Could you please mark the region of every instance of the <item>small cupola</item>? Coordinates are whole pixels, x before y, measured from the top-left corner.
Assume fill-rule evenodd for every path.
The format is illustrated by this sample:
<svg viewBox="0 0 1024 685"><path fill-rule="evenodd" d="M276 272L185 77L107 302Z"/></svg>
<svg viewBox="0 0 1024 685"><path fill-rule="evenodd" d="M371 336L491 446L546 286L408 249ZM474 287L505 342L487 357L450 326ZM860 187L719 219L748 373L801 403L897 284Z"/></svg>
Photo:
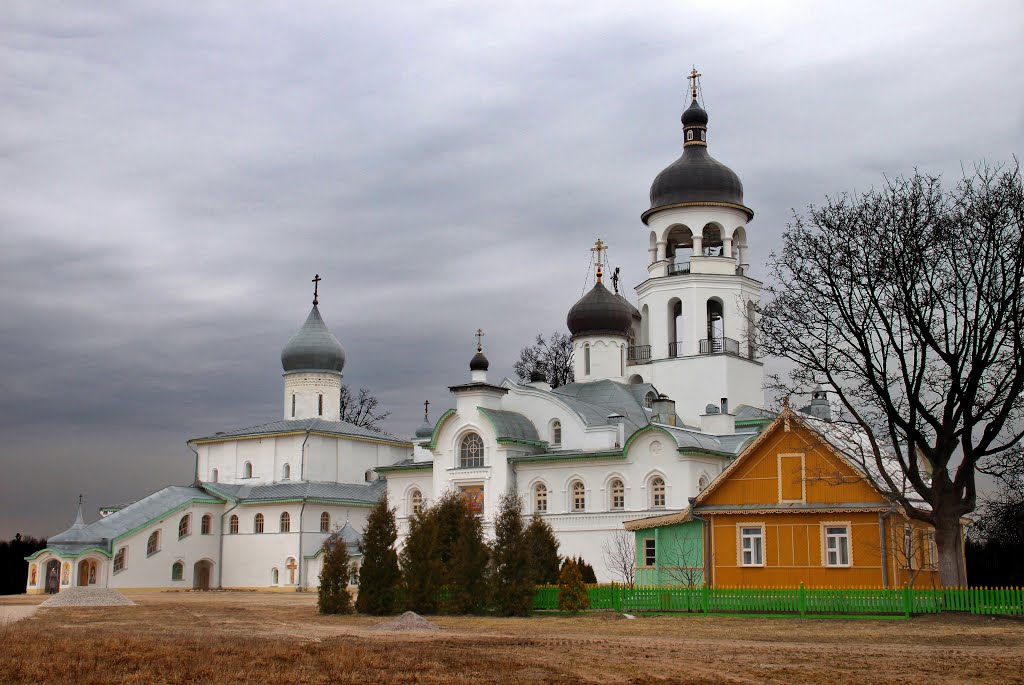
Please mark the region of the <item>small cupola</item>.
<svg viewBox="0 0 1024 685"><path fill-rule="evenodd" d="M572 336L574 376L576 382L587 382L601 380L625 381L626 351L634 319L631 305L622 297L608 290L602 283L603 269L601 254L608 246L599 238L593 250L597 252L596 282L592 289L573 305L567 316L566 324Z"/></svg>
<svg viewBox="0 0 1024 685"><path fill-rule="evenodd" d="M316 418L334 421L340 420L340 400L341 380L346 358L344 348L327 327L318 309L318 286L321 279L318 273L312 281L314 285L313 306L303 325L291 338L282 350L281 361L285 379L284 416L286 420Z"/></svg>
<svg viewBox="0 0 1024 685"><path fill-rule="evenodd" d="M433 431L433 427L429 420L429 415L428 411L429 407L429 399L424 402L424 410L423 423L415 430L415 438L418 440L428 439L432 437Z"/></svg>
<svg viewBox="0 0 1024 685"><path fill-rule="evenodd" d="M483 352L482 341L484 334L482 329L478 329L476 333L477 340L476 353L471 359L469 365L471 372L471 380L475 382L486 382L486 376L489 366L489 361Z"/></svg>

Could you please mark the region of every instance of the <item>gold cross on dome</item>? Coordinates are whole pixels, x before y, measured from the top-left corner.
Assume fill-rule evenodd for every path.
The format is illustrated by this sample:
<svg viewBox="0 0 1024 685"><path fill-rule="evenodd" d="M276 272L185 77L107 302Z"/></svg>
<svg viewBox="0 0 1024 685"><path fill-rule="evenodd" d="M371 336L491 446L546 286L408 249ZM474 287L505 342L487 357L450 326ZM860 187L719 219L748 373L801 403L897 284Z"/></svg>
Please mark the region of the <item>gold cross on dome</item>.
<svg viewBox="0 0 1024 685"><path fill-rule="evenodd" d="M314 284L314 297L313 304L318 306L318 283L322 280L317 273L312 281Z"/></svg>
<svg viewBox="0 0 1024 685"><path fill-rule="evenodd" d="M602 268L602 253L608 249L607 245L599 238L596 242L595 247L591 248L591 252L596 252L597 256L597 273L596 271L597 282L600 283L603 275Z"/></svg>
<svg viewBox="0 0 1024 685"><path fill-rule="evenodd" d="M697 99L697 88L698 80L701 75L694 67L688 77L691 83L692 98L695 100Z"/></svg>
<svg viewBox="0 0 1024 685"><path fill-rule="evenodd" d="M482 338L485 334L479 327L474 336L477 338L477 351L482 353Z"/></svg>

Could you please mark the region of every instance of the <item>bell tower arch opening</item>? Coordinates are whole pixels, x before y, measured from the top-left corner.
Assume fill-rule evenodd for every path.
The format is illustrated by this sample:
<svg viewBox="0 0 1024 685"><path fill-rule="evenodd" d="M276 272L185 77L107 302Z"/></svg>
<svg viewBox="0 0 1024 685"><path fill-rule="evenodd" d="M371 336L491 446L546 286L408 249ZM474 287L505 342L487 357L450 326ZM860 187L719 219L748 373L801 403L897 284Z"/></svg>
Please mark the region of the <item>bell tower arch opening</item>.
<svg viewBox="0 0 1024 685"><path fill-rule="evenodd" d="M693 235L691 229L684 225L677 224L670 227L666 234L666 258L668 262L668 275L673 275L690 272L690 260L694 252Z"/></svg>
<svg viewBox="0 0 1024 685"><path fill-rule="evenodd" d="M678 357L683 355L684 342L683 331L682 303L679 298L673 297L668 301L667 306L668 322L667 326L668 334L668 357Z"/></svg>

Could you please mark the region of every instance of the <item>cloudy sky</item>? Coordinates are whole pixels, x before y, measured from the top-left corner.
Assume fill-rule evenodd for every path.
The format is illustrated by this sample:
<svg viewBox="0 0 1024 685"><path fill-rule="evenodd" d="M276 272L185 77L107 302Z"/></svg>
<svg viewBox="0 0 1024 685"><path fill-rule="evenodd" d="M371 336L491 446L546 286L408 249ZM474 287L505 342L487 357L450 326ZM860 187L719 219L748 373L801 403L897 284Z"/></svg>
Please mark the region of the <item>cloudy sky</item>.
<svg viewBox="0 0 1024 685"><path fill-rule="evenodd" d="M650 181L681 152L680 112L687 104L685 75L694 63L702 73L711 154L740 173L755 219L748 230L756 276L794 209L842 191L863 190L916 167L954 180L963 165L1024 154L1023 7L1018 1L979 3L489 3L51 2L8 0L0 5L0 512L0 536L54 534L69 524L77 494L84 493L90 519L99 505L134 499L166 484L191 482L192 459L187 438L279 418L282 408L279 351L309 311L312 274L322 274L321 312L347 351L346 382L373 389L392 414L387 429L408 436L420 420L421 401L448 407L447 385L467 380L475 328L483 327L493 377L509 374L517 351L539 331L563 330L565 313L583 290L593 241L602 236L629 287L645 277L647 234L640 221Z"/></svg>

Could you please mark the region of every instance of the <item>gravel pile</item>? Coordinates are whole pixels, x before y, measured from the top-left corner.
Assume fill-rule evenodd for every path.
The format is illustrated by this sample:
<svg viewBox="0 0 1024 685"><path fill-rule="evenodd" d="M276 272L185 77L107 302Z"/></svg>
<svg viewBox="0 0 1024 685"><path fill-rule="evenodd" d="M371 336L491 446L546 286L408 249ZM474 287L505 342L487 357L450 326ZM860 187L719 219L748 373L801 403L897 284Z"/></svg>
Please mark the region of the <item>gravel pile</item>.
<svg viewBox="0 0 1024 685"><path fill-rule="evenodd" d="M374 626L373 630L378 631L432 631L441 630L439 626L425 619L412 611L408 611L393 619L380 623Z"/></svg>
<svg viewBox="0 0 1024 685"><path fill-rule="evenodd" d="M45 607L74 606L101 606L134 605L135 603L116 590L107 588L71 587L59 592L39 605Z"/></svg>

